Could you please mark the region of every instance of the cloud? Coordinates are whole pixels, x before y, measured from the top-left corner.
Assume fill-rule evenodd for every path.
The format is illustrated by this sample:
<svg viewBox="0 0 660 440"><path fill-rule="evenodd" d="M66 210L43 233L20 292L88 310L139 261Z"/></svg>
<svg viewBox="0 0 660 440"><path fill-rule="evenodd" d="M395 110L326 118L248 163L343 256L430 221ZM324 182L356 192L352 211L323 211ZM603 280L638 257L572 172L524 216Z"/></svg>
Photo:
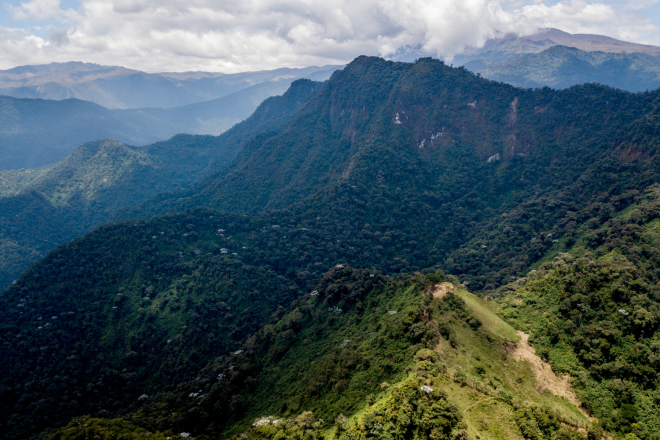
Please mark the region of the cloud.
<svg viewBox="0 0 660 440"><path fill-rule="evenodd" d="M540 0L188 0L82 0L80 8L63 10L59 0L31 0L16 6L6 6L18 29L0 28L0 67L11 67L20 64L78 60L108 64L118 64L149 71L195 70L234 71L344 63L362 54L388 56L412 47L450 58L469 46L481 46L489 37L508 32L530 34L542 27L557 27L571 32L597 32L620 38L641 39L656 31L655 26L639 12L652 2L639 1L628 8L615 4L574 0L550 3ZM42 34L32 30L43 25L48 22L51 30Z"/></svg>
<svg viewBox="0 0 660 440"><path fill-rule="evenodd" d="M61 13L60 4L60 0L31 0L27 2L23 2L18 6L6 5L9 12L14 20L28 20L43 21L60 18L59 17Z"/></svg>

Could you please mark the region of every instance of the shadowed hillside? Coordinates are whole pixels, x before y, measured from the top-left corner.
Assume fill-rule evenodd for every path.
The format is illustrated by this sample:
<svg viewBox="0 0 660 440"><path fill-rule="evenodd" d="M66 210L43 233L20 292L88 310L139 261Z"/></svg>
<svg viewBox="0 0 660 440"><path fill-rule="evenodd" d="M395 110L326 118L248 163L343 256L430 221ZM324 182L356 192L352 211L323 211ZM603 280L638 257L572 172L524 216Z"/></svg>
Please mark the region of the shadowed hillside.
<svg viewBox="0 0 660 440"><path fill-rule="evenodd" d="M263 131L276 127L291 117L320 84L307 80L299 80L282 96L269 98L261 104L252 116L220 136L202 136L178 135L169 140L142 147L134 147L108 140L88 143L77 148L69 157L49 167L33 170L0 172L0 278L0 286L6 286L30 264L44 255L55 246L73 238L111 219L119 210L138 205L154 194L165 191L180 191L197 180L226 166L232 161L244 143Z"/></svg>

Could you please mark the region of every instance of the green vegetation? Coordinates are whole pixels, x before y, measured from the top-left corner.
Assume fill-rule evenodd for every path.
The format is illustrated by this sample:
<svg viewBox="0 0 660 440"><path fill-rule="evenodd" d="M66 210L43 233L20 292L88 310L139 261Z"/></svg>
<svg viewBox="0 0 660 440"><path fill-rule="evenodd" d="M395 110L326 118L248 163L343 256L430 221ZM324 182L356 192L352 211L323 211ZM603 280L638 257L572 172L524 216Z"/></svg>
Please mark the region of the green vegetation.
<svg viewBox="0 0 660 440"><path fill-rule="evenodd" d="M325 272L340 257L355 267L374 267L389 274L439 268L461 277L474 290L490 290L526 272L528 267L557 245L553 243L576 227L575 213L596 206L611 214L626 207L631 189L640 191L657 180L660 162L655 154L658 92L635 95L595 85L575 87L565 91L518 89L478 78L466 70L449 68L437 60L423 59L415 64L389 62L362 56L338 73L287 124L248 143L226 171L206 179L182 194L161 194L125 216L146 218L169 212L179 212L198 206L258 216L274 225L307 227L316 245L313 250L281 256L293 271L315 258ZM287 237L299 243L298 233ZM292 243L291 250L302 248Z"/></svg>
<svg viewBox="0 0 660 440"><path fill-rule="evenodd" d="M558 89L567 88L577 84L597 83L632 92L641 92L657 89L660 85L660 60L657 56L640 53L621 53L587 52L572 47L554 46L539 53L522 55L514 58L493 62L481 67L478 62L473 62L473 69L483 77L525 88L549 87Z"/></svg>
<svg viewBox="0 0 660 440"><path fill-rule="evenodd" d="M184 432L195 438L335 438L448 439L452 438L519 439L552 438L585 439L578 429L593 430L589 421L568 402L549 393L537 391L538 384L527 363L511 359L507 346L513 342L491 332L508 326L463 289L440 298L433 294L443 274L402 276L395 280L370 271L345 267L332 269L317 285L315 291L294 302L287 313L282 309L272 316L269 323L245 342L240 350L219 357L197 372L197 377L169 391L147 396L132 405L132 413L119 423L130 434L138 428L171 436ZM99 428L75 421L48 438L54 439ZM477 320L474 311L487 320L483 323Z"/></svg>
<svg viewBox="0 0 660 440"><path fill-rule="evenodd" d="M660 240L657 227L660 202L659 189L654 186L635 198L635 204L616 217L606 220L595 217L586 221L576 234L576 242L569 252L560 254L553 260L545 262L526 279L504 289L502 316L531 334L538 352L548 360L556 371L569 373L576 379L574 383L586 409L600 420L604 429L645 438L660 433L660 395L658 391L658 371L660 367L660 307L660 291L658 287L660 255L657 250Z"/></svg>
<svg viewBox="0 0 660 440"><path fill-rule="evenodd" d="M140 207L122 211L123 218L142 217L105 226L57 248L22 274L0 298L0 429L6 438L59 435L101 435L109 419L129 436L138 427L156 435L213 438L579 439L611 437L657 439L657 388L657 239L658 93L631 94L592 84L562 91L515 89L426 58L412 65L361 57L291 109L299 109L278 124L251 126L262 133L231 138L242 148L230 165L180 192L158 194ZM516 331L529 332L538 352L559 373L570 372L573 379L555 377ZM88 426L70 420L89 414ZM487 300L468 292L468 288L499 300Z"/></svg>
<svg viewBox="0 0 660 440"><path fill-rule="evenodd" d="M112 219L120 211L128 207L138 205L156 193L182 189L202 177L226 167L236 155L243 143L250 140L259 133L270 130L284 123L321 84L306 80L297 80L284 96L270 98L263 102L254 114L219 137L207 136L178 135L169 140L142 147L133 147L107 140L88 143L81 146L68 157L54 165L42 169L0 172L0 288L5 288L32 263L56 246Z"/></svg>

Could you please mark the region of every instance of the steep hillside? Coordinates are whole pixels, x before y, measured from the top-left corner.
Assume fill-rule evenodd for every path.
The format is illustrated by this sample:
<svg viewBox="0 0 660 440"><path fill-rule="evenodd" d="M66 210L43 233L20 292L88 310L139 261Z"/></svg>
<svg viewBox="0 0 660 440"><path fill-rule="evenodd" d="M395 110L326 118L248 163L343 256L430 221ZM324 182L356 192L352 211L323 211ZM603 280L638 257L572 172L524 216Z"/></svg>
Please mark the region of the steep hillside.
<svg viewBox="0 0 660 440"><path fill-rule="evenodd" d="M113 141L99 141L83 145L67 158L49 167L33 170L0 172L0 281L0 286L5 287L29 265L57 245L73 238L109 220L120 210L137 205L156 193L182 189L205 175L223 168L235 157L243 143L265 130L274 128L286 121L321 84L306 80L298 80L283 96L269 98L246 120L219 137L179 135L167 141L141 147L132 147Z"/></svg>
<svg viewBox="0 0 660 440"><path fill-rule="evenodd" d="M133 402L129 414L118 420L80 418L46 438L59 439L113 433L130 438L140 432L151 431L157 438L185 433L196 438L345 438L448 438L522 439L537 438L586 438L579 430L597 433L591 421L561 395L556 396L537 380L528 362L515 357L520 341L515 331L492 312L488 303L444 280L442 274L408 276L393 280L374 271L335 267L318 282L313 292L272 316L269 324L254 334L239 350L219 356L194 373L195 378L157 394L143 394ZM172 359L183 350L183 338L169 340L166 349Z"/></svg>
<svg viewBox="0 0 660 440"><path fill-rule="evenodd" d="M625 355L641 373L629 400L608 404L605 389L622 385L587 372L569 357L587 342L571 304L565 304L576 330L563 321L559 357L546 356L541 341L538 351L562 374L565 359L576 379L556 376L511 326L493 314L497 307L463 291L464 286L493 295L561 251L580 245L584 228L613 226L612 243L624 243L615 221L645 203L636 197L658 180L658 93L632 94L593 84L561 91L517 89L426 58L412 65L362 56L331 78L280 126L245 121L269 131L250 137L233 133L248 142L228 168L177 194L160 195L130 215L172 214L104 226L54 250L22 274L0 298L0 428L6 438L25 438L40 432L53 438L85 438L153 432L155 436L210 438L406 438L591 439L626 434L655 440L656 404L637 405L635 395L652 400L658 388L644 362L632 357L654 354L655 331L632 337L599 366L617 375ZM548 299L517 317L506 302L498 312L537 342L552 334L552 325L542 325L561 293L550 296L542 282L529 295ZM616 291L620 302L627 292L640 291L652 302L654 277L635 277ZM626 247L651 274L656 243ZM632 294L645 310L655 314L652 304ZM585 394L586 383L602 394Z"/></svg>
<svg viewBox="0 0 660 440"><path fill-rule="evenodd" d="M555 46L537 54L530 54L481 67L476 63L465 66L489 79L500 81L520 87L533 88L546 86L561 89L578 84L597 83L633 92L638 92L657 89L660 85L660 57L641 53L621 53L587 52L563 46Z"/></svg>
<svg viewBox="0 0 660 440"><path fill-rule="evenodd" d="M281 88L281 82L291 82L297 79L306 78L324 82L334 71L344 66L325 66L296 69L284 68L268 71L246 72L235 74L227 74L216 72L147 73L119 66L104 66L96 64L76 62L43 65L21 66L0 72L0 94L20 98L37 98L53 100L76 99L93 102L109 109L166 108L177 107L217 99L259 84L265 89L268 96L276 95Z"/></svg>
<svg viewBox="0 0 660 440"><path fill-rule="evenodd" d="M524 278L504 288L502 316L531 335L530 339L537 347L540 354L551 363L556 372L569 373L574 377L579 397L591 413L600 420L603 428L643 438L656 438L660 430L660 390L658 383L660 352L660 291L657 284L660 278L659 227L660 188L654 186L635 196L635 202L627 209L612 218L596 210L578 213L583 223L563 244L568 252L547 256L546 260Z"/></svg>
<svg viewBox="0 0 660 440"><path fill-rule="evenodd" d="M626 189L640 190L657 181L658 166L656 125L658 93L635 95L596 85L574 87L564 91L519 89L475 77L468 70L451 68L428 58L415 64L393 63L363 56L335 75L288 124L247 144L227 171L207 179L182 194L160 195L129 215L149 216L201 206L239 213L261 215L278 225L301 224L312 225L327 247L331 242L355 267L375 267L391 273L439 267L461 276L475 288L491 288L521 274L573 226L573 212L602 199L619 209L625 206ZM550 233L557 237L541 240Z"/></svg>

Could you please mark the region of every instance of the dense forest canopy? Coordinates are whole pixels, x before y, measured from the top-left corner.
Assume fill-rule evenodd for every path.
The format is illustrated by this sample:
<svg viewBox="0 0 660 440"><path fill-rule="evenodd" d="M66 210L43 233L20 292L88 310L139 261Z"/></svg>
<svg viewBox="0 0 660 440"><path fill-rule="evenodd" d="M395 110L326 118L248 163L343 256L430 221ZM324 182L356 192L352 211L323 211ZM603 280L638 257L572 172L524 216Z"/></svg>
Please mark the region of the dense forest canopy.
<svg viewBox="0 0 660 440"><path fill-rule="evenodd" d="M24 438L41 433L52 438L134 437L145 430L153 435L205 438L464 438L585 439L611 435L658 439L656 217L658 92L633 94L598 85L577 86L564 91L518 89L427 58L408 64L361 56L297 105L290 116L240 140L241 149L228 166L182 191L156 195L138 208L122 211L123 221L101 227L55 249L21 275L0 298L0 429L6 438ZM569 372L576 380L563 397L539 384L529 366L516 357L524 341L515 329L528 331L542 359L551 363L557 374ZM499 299L486 302L466 290ZM620 307L636 321L626 321Z"/></svg>
<svg viewBox="0 0 660 440"><path fill-rule="evenodd" d="M86 143L65 159L52 166L38 169L0 172L0 288L4 289L32 263L56 246L112 219L119 211L139 204L155 194L164 191L179 191L196 181L225 167L232 161L244 143L260 133L282 125L321 84L308 80L297 80L285 94L265 100L251 116L220 136L178 135L166 141L140 147L135 147L108 140Z"/></svg>

